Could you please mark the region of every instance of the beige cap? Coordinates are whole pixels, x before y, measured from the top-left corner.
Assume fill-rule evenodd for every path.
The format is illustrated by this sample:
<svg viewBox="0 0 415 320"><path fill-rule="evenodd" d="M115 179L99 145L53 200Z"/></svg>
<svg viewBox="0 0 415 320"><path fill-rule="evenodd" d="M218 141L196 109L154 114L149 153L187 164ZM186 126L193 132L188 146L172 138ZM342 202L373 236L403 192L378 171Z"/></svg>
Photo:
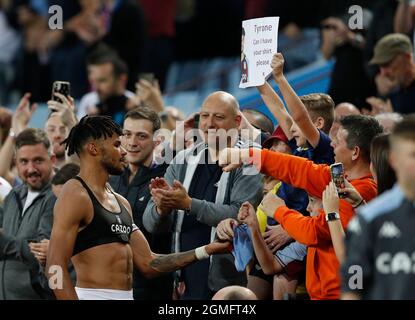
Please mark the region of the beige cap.
<svg viewBox="0 0 415 320"><path fill-rule="evenodd" d="M374 55L369 63L372 64L380 65L388 63L398 55L404 53L412 53L413 50L411 42L409 37L403 34L397 33L392 33L394 34L389 34L381 38L376 44L374 51Z"/></svg>

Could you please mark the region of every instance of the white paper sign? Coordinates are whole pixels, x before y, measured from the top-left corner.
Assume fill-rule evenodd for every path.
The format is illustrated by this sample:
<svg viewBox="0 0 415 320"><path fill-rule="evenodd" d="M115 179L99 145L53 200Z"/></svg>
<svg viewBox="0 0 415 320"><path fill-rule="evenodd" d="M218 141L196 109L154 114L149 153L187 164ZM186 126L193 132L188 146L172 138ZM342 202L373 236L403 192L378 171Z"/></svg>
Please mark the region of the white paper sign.
<svg viewBox="0 0 415 320"><path fill-rule="evenodd" d="M262 85L272 72L272 70L270 66L273 54L277 52L278 31L279 17L265 17L267 18L262 18L246 20L242 22L241 61L241 80L239 86L240 88L244 88Z"/></svg>

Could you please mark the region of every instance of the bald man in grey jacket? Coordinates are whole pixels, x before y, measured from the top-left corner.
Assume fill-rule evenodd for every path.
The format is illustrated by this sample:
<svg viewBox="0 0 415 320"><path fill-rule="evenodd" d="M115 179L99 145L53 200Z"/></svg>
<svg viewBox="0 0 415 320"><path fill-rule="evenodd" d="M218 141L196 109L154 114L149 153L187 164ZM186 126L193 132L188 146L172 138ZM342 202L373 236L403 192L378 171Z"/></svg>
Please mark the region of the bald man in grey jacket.
<svg viewBox="0 0 415 320"><path fill-rule="evenodd" d="M199 127L203 137L203 141L186 150L180 151L170 165L163 179L156 180L150 185L152 197L145 211L143 218L143 224L150 233L159 233L173 230L173 252L179 252L194 248L204 241L212 241L215 234L215 228L220 221L227 218L236 218L241 204L245 201L249 201L255 206L259 203L262 195L262 176L257 173L248 172L246 167L239 168L229 173L223 173L215 158L220 150L221 143L217 143L217 139L234 130L235 136L225 146L232 145L236 147L246 148L253 145L248 141L244 141L238 137L238 130L241 120L238 103L232 95L224 92L215 92L206 98L201 108ZM210 299L213 293L228 285L246 285L246 276L244 272L237 272L234 264L234 260L231 254L213 256L210 260L183 269L177 280L185 282L185 288L182 299ZM221 134L215 135L221 129L225 129Z"/></svg>

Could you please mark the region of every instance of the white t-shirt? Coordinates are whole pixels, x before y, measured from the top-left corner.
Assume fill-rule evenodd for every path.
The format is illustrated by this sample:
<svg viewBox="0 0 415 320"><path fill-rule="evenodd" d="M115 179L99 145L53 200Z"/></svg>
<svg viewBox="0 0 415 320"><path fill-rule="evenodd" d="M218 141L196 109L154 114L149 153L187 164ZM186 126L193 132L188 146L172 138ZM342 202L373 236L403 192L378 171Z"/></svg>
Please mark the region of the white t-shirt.
<svg viewBox="0 0 415 320"><path fill-rule="evenodd" d="M0 177L0 201L3 201L4 199L12 189L11 185L7 182L4 178Z"/></svg>
<svg viewBox="0 0 415 320"><path fill-rule="evenodd" d="M23 210L22 215L23 216L27 208L32 204L34 200L40 193L39 191L33 191L29 190L27 195Z"/></svg>
<svg viewBox="0 0 415 320"><path fill-rule="evenodd" d="M99 98L98 94L94 91L84 95L81 99L81 100L78 106L77 117L79 119L88 114L88 111L90 107L96 106L99 102ZM132 98L134 95L134 93L130 91L126 90L123 94L128 98Z"/></svg>

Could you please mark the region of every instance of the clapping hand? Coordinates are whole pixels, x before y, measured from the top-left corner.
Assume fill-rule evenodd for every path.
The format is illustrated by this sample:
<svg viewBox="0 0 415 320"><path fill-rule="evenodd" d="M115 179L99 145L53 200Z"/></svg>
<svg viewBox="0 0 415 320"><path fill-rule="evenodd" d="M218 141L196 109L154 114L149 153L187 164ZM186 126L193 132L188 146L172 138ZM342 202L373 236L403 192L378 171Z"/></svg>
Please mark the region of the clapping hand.
<svg viewBox="0 0 415 320"><path fill-rule="evenodd" d="M37 104L30 104L29 98L30 100L31 95L30 93L26 93L21 99L12 117L12 126L11 128L15 133L17 135L25 129L26 129L28 124L31 119L34 112L37 108Z"/></svg>
<svg viewBox="0 0 415 320"><path fill-rule="evenodd" d="M49 245L49 241L48 239L44 239L39 242L30 242L29 245L31 251L42 266L46 265L46 261Z"/></svg>

